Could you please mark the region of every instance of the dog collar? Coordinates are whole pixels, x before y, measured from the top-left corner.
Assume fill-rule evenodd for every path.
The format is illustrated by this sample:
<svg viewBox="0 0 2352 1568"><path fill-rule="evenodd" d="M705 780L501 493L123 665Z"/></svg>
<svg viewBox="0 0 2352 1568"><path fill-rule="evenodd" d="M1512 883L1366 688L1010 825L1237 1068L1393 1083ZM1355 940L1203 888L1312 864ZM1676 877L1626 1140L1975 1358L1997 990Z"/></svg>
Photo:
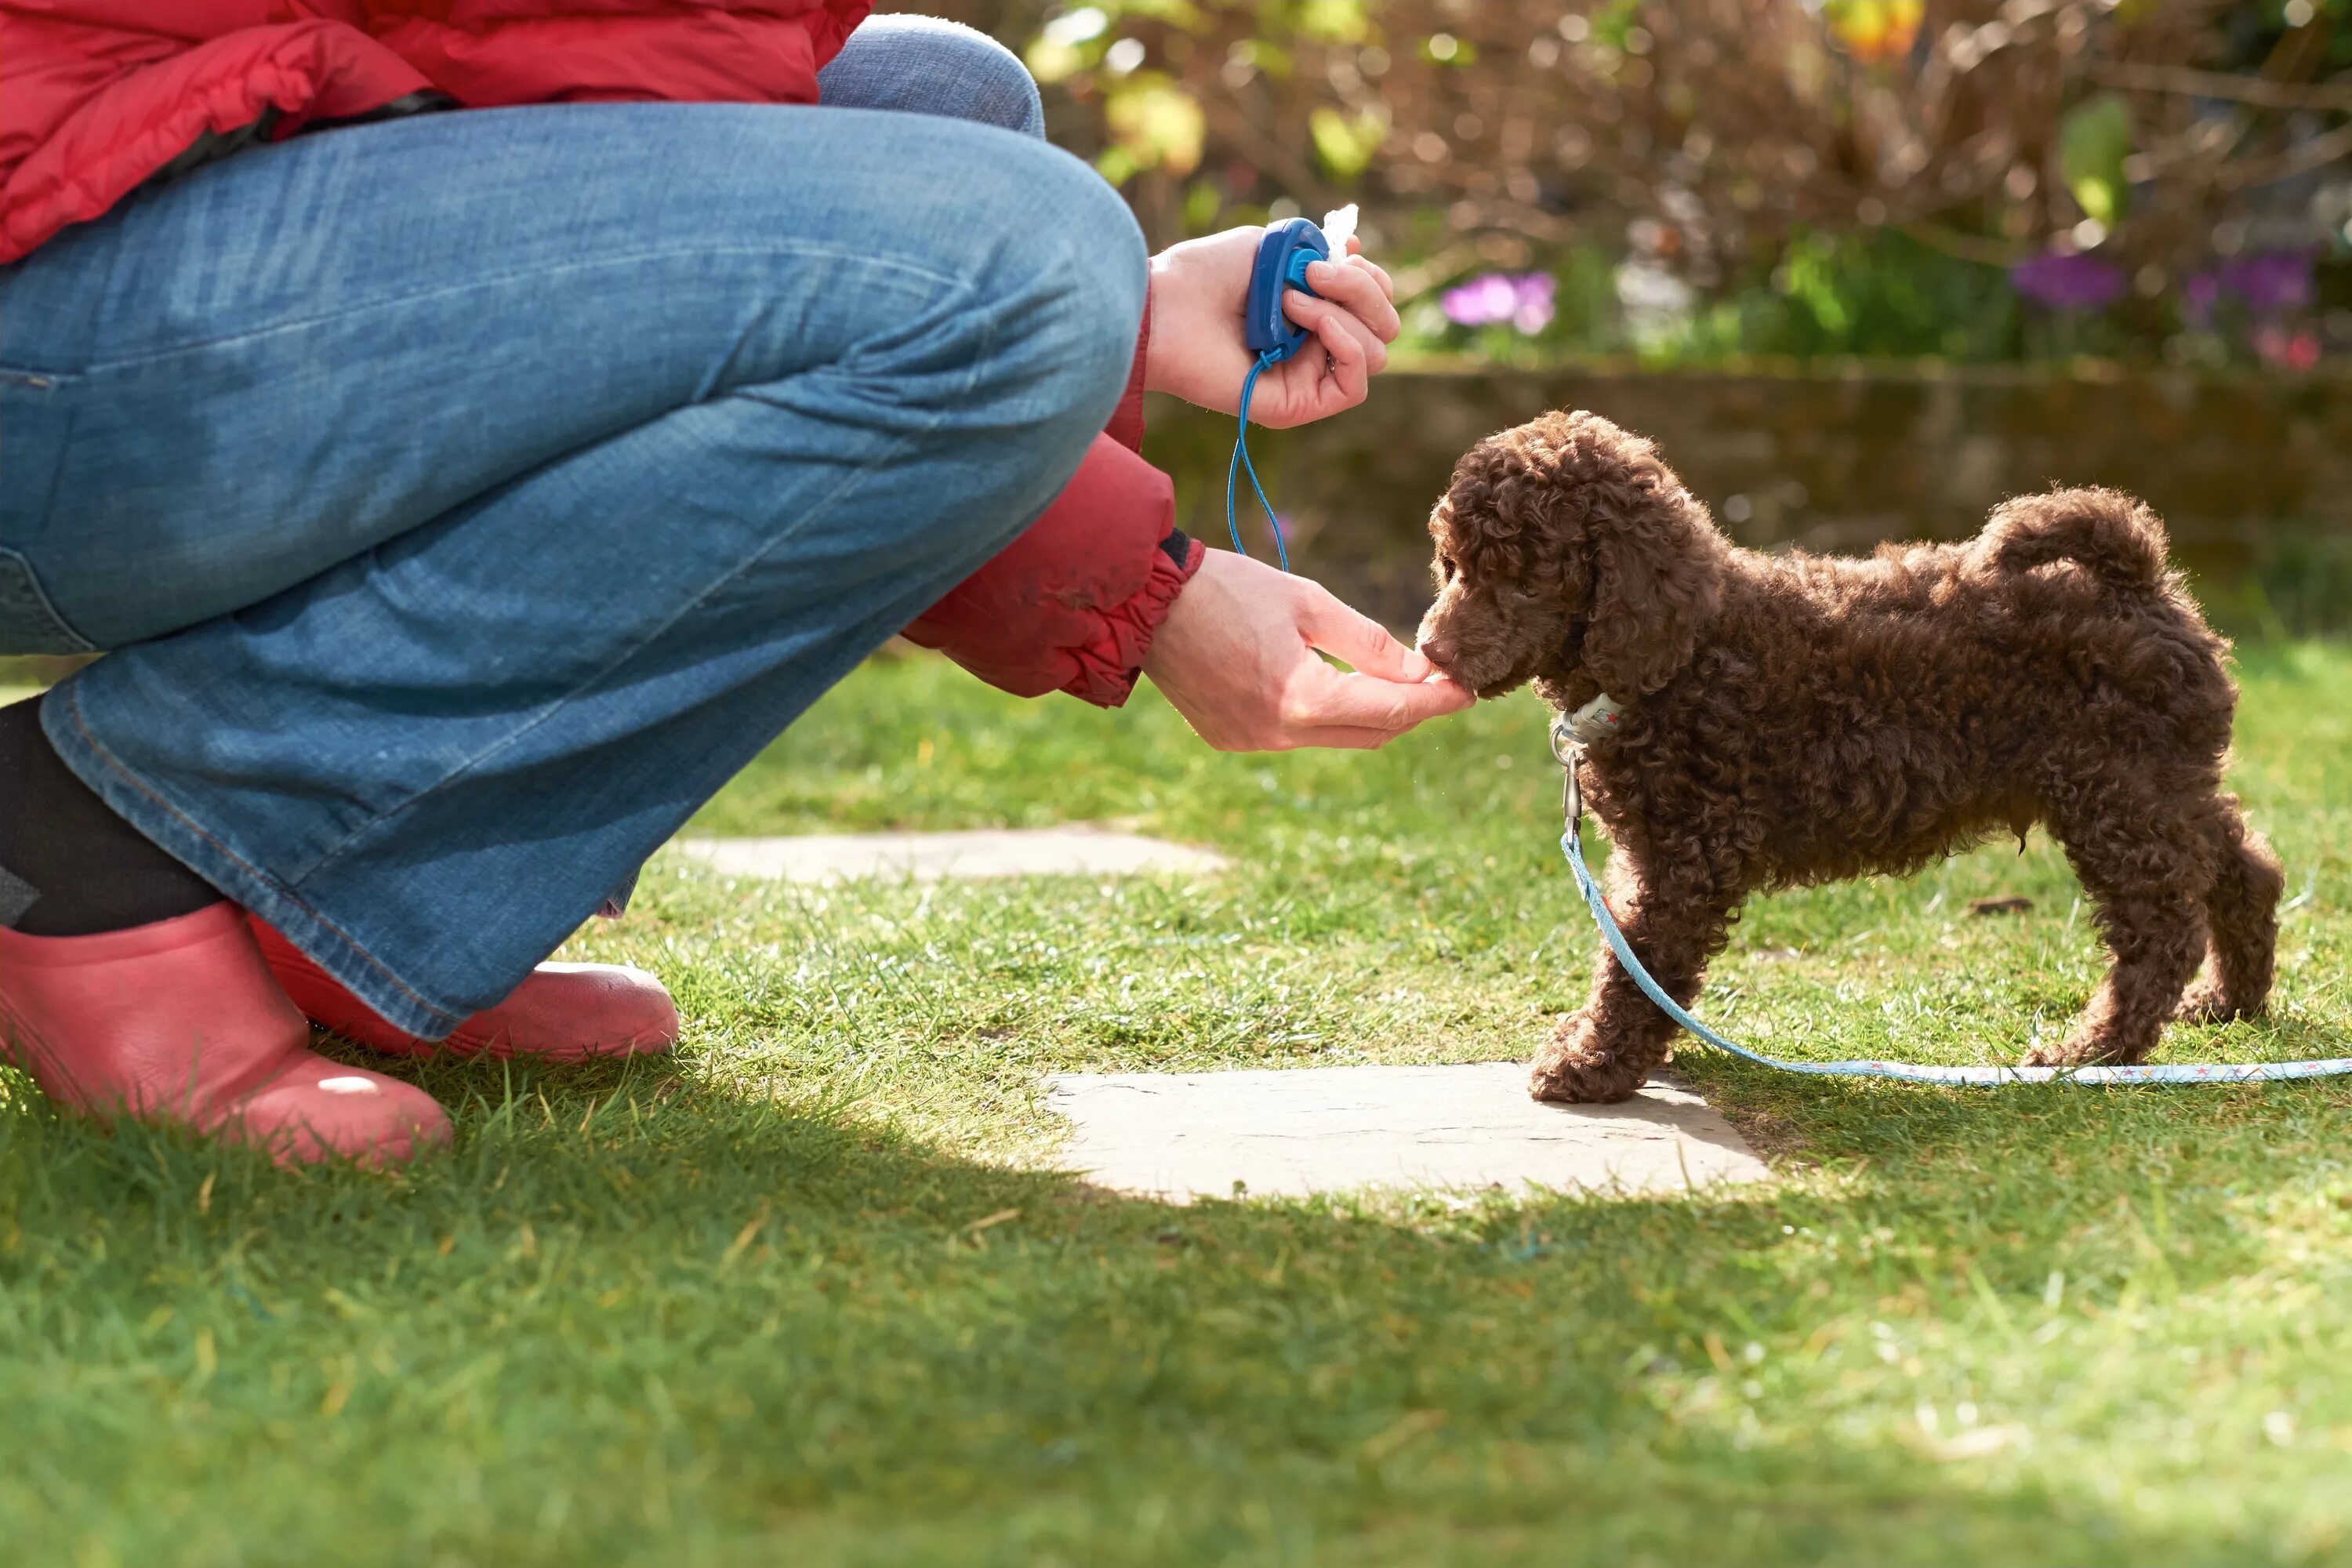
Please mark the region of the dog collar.
<svg viewBox="0 0 2352 1568"><path fill-rule="evenodd" d="M1604 692L1599 695L1567 716L1563 725L1570 735L1579 742L1589 743L1615 731L1619 727L1624 706Z"/></svg>
<svg viewBox="0 0 2352 1568"><path fill-rule="evenodd" d="M1618 730L1624 709L1604 692L1572 712L1555 716L1549 736L1553 756L1562 765L1566 777L1564 805L1571 826L1580 815L1581 805L1576 777L1576 762L1586 745Z"/></svg>

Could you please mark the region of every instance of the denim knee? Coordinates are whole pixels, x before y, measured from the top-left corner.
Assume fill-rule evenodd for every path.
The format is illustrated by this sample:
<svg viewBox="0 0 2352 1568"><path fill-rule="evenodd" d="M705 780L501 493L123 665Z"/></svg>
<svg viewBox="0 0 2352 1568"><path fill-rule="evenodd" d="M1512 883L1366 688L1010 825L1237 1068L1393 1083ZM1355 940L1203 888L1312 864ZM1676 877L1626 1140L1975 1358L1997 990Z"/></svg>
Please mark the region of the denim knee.
<svg viewBox="0 0 2352 1568"><path fill-rule="evenodd" d="M850 37L840 53L819 75L822 100L828 105L932 114L972 121L1041 138L1045 132L1043 104L1035 83L1022 60L1003 44L962 24L928 16L894 15L869 17Z"/></svg>
<svg viewBox="0 0 2352 1568"><path fill-rule="evenodd" d="M1045 360L1055 367L1059 396L1086 440L1099 431L1125 389L1136 354L1148 284L1148 255L1141 232L1122 197L1086 163L1041 147L1040 167L1023 171L1027 205L1042 220L1025 225L1016 240L1019 268L1051 304L1035 313L1033 332Z"/></svg>

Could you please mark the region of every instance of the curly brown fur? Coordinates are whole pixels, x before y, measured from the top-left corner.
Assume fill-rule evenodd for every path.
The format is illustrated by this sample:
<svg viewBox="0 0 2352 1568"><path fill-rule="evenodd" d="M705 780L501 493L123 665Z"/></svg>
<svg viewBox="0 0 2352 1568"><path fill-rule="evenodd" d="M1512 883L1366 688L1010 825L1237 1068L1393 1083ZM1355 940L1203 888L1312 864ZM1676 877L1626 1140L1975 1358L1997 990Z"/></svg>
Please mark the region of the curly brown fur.
<svg viewBox="0 0 2352 1568"><path fill-rule="evenodd" d="M1583 412L1552 414L1483 442L1463 458L1432 519L1439 595L1421 630L1427 657L1484 697L1529 682L1557 709L1572 710L1604 691L1627 706L1619 729L1588 747L1580 776L1586 800L1611 837L1607 896L1633 949L1668 993L1687 1006L1749 892L1876 873L1904 874L1993 835L2044 824L2065 849L2093 904L2114 965L2068 1037L2026 1058L2050 1064L2140 1061L2173 1016L2204 1023L2258 1013L2270 991L2281 875L2276 859L2219 787L2237 699L2222 639L2210 631L2167 563L2163 528L2147 507L2112 489L2068 489L2006 502L1973 542L1943 546L1884 546L1869 560L1763 554L1734 548L1647 441ZM1536 1059L1532 1089L1541 1099L1591 1102L1629 1097L1664 1057L1675 1029L1603 950L1590 998ZM2183 997L2202 954L2208 975Z"/></svg>

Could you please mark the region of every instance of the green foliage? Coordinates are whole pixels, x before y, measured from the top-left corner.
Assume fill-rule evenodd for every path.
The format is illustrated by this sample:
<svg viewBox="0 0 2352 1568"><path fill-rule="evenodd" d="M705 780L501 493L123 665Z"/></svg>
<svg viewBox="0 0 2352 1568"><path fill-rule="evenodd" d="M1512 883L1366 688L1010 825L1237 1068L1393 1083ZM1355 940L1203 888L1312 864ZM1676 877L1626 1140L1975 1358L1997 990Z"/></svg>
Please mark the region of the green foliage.
<svg viewBox="0 0 2352 1568"><path fill-rule="evenodd" d="M2091 97L2070 110L2061 121L2059 144L2061 170L2070 193L2086 216L2110 229L2127 214L2129 186L2123 169L2135 147L2135 136L2130 107L2122 95L2108 93Z"/></svg>
<svg viewBox="0 0 2352 1568"><path fill-rule="evenodd" d="M1177 83L1160 74L1139 71L1123 79L1108 96L1104 118L1114 141L1097 163L1116 185L1139 170L1163 169L1175 177L1189 174L1201 162L1205 134L1205 121L1200 104Z"/></svg>
<svg viewBox="0 0 2352 1568"><path fill-rule="evenodd" d="M1625 49L1629 34L1639 20L1641 9L1640 0L1604 0L1591 10L1588 19L1591 37L1597 43L1610 48L1622 51Z"/></svg>
<svg viewBox="0 0 2352 1568"><path fill-rule="evenodd" d="M1309 125L1316 152L1326 171L1339 183L1350 182L1365 172L1389 130L1384 117L1369 111L1351 119L1327 106L1318 106L1310 113Z"/></svg>
<svg viewBox="0 0 2352 1568"><path fill-rule="evenodd" d="M1308 212L1354 199L1380 258L1403 275L1444 283L1484 269L1568 268L1587 245L1661 270L1696 293L1690 309L1661 312L1637 302L1583 331L1570 318L1535 336L1421 323L1415 345L1523 363L1552 353L1633 352L1676 364L1754 353L1920 355L1973 361L2105 356L2189 365L2234 355L2298 374L2352 342L2346 319L2310 313L2272 345L2215 340L2179 290L2242 247L2347 255L2334 101L2352 57L2352 0L2265 0L2245 6L2074 0L1997 16L1984 7L1930 17L1921 0L1821 0L1802 5L1727 5L1706 0L1612 0L1473 5L1454 0L1102 0L1097 5L966 6L971 16L1028 46L1055 132L1122 185L1155 243L1260 216L1286 198ZM2115 304L2021 313L2001 276L2012 265L2079 252L2130 286ZM2182 69L2245 81L2202 92ZM2306 95L2309 109L2280 108L2278 94Z"/></svg>
<svg viewBox="0 0 2352 1568"><path fill-rule="evenodd" d="M1895 230L1866 229L1846 233L1804 232L1792 238L1766 288L1749 287L1708 311L1692 342L1745 353L1795 355L1937 356L1964 363L2014 358L2020 344L2020 315L2013 292L1999 269L1941 254Z"/></svg>
<svg viewBox="0 0 2352 1568"><path fill-rule="evenodd" d="M1783 1079L1691 1049L1675 1065L1780 1159L1769 1186L1664 1199L1418 1195L1170 1207L1100 1195L1042 1168L1054 1131L1036 1081L1055 1069L1520 1057L1580 995L1594 944L1554 849L1558 793L1532 700L1489 703L1373 754L1213 755L1147 689L1125 713L1011 700L926 658L862 669L711 805L706 826L754 831L1128 816L1234 856L1223 878L793 890L657 860L628 920L583 931L570 955L645 963L679 994L689 1035L674 1060L557 1072L474 1063L411 1069L459 1111L457 1150L410 1173L291 1173L197 1142L62 1121L0 1071L0 1539L22 1563L1380 1564L2323 1564L2352 1552L2352 1201L2346 1086L1986 1092ZM1702 1012L1789 1055L2010 1060L2090 994L2099 950L2063 859L1995 846L1906 881L1875 880L1759 900L1715 970ZM2352 651L2305 646L2250 655L2234 781L2290 868L2275 1016L2261 1025L2171 1031L2168 1059L2352 1051ZM1971 920L1969 898L2026 893L2031 914Z"/></svg>
<svg viewBox="0 0 2352 1568"><path fill-rule="evenodd" d="M1478 353L1500 363L1528 363L1555 357L1635 353L1661 365L1697 365L1747 357L1937 357L1958 363L1994 363L2017 358L2026 346L2022 312L2004 274L1998 268L1945 255L1896 230L1879 228L1836 234L1812 229L1795 236L1769 272L1751 273L1696 300L1687 313L1636 329L1619 299L1616 266L1609 252L1593 246L1572 247L1554 258L1557 313L1550 328L1530 339L1502 326L1471 330L1449 326L1430 299L1409 316L1408 348Z"/></svg>
<svg viewBox="0 0 2352 1568"><path fill-rule="evenodd" d="M1361 43L1372 33L1363 0L1303 0L1297 7L1294 26L1299 36L1320 42L1345 44ZM1271 5L1261 7L1262 12L1277 9Z"/></svg>

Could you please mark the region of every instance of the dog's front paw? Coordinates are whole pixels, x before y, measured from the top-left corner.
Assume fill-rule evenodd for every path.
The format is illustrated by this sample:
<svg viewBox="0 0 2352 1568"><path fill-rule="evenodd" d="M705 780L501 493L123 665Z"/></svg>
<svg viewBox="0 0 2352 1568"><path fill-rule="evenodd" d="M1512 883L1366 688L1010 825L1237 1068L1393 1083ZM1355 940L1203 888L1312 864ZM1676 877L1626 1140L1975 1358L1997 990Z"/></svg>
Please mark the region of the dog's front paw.
<svg viewBox="0 0 2352 1568"><path fill-rule="evenodd" d="M2091 1065L2129 1065L2141 1060L2147 1053L2145 1047L2137 1049L2107 1034L2095 1030L2080 1029L2058 1043L2037 1046L2024 1056L2021 1065L2030 1067L2072 1068Z"/></svg>
<svg viewBox="0 0 2352 1568"><path fill-rule="evenodd" d="M1580 1016L1565 1019L1555 1040L1536 1057L1530 1072L1530 1094L1538 1100L1576 1104L1618 1102L1631 1098L1646 1081L1646 1068L1597 1046Z"/></svg>
<svg viewBox="0 0 2352 1568"><path fill-rule="evenodd" d="M2189 988L2172 1015L2172 1022L2205 1026L2224 1024L2258 1016L2262 1010L2259 1005L2251 1008L2240 1005L2218 979L2208 977L2198 982Z"/></svg>
<svg viewBox="0 0 2352 1568"><path fill-rule="evenodd" d="M1538 1100L1570 1104L1615 1103L1630 1099L1645 1084L1646 1072L1613 1062L1582 1063L1568 1060L1538 1059L1530 1074L1530 1095Z"/></svg>

